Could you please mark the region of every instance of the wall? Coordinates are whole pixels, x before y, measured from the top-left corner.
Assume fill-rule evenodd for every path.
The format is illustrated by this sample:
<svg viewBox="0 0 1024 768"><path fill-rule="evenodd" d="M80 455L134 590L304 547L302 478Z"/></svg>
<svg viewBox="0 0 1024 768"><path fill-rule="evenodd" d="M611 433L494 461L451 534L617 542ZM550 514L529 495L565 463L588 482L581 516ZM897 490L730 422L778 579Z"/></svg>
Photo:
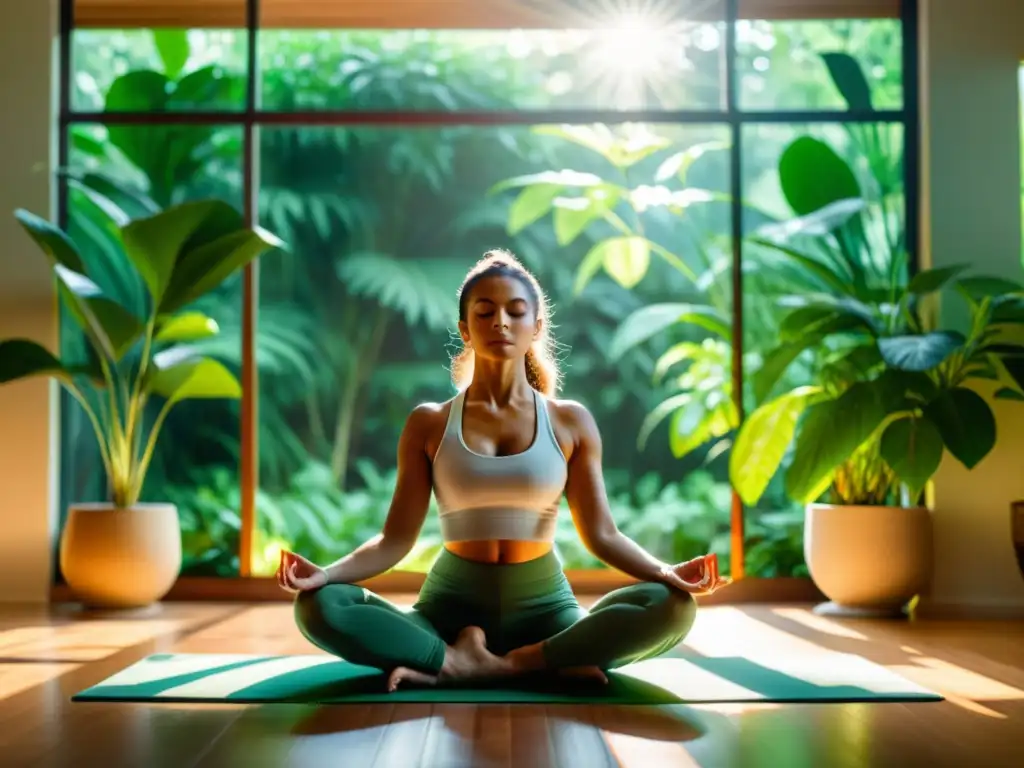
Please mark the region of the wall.
<svg viewBox="0 0 1024 768"><path fill-rule="evenodd" d="M13 22L13 2L3 8L4 23L0 23L0 101L4 111L0 127L0 339L23 335L53 348L56 343L56 324L52 289L45 260L13 218L14 208L23 207L47 218L52 215L50 172L55 144L53 77L57 49L56 0L34 0L17 4L22 20ZM51 574L51 532L56 511L56 454L56 388L44 379L0 386L0 586L0 602L40 602L46 600Z"/></svg>
<svg viewBox="0 0 1024 768"><path fill-rule="evenodd" d="M1024 5L1017 0L922 0L922 154L923 178L922 232L925 257L934 267L970 261L978 272L1021 280L1021 142L1018 71L1024 52ZM1024 614L1024 582L1017 565L1011 541L1010 502L1024 498L1024 405L997 401L998 441L995 451L970 474L954 460L946 460L936 478L934 516L936 557L932 591L922 602L922 614Z"/></svg>

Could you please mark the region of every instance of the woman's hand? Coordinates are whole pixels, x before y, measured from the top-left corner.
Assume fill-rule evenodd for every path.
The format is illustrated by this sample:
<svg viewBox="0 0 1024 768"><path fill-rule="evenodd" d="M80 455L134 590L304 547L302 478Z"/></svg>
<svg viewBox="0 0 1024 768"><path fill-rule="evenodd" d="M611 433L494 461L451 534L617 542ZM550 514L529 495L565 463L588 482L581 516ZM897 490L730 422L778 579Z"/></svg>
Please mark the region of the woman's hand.
<svg viewBox="0 0 1024 768"><path fill-rule="evenodd" d="M300 592L313 590L325 586L328 582L328 576L327 571L299 555L283 550L281 554L279 567L276 574L279 585L290 592Z"/></svg>
<svg viewBox="0 0 1024 768"><path fill-rule="evenodd" d="M732 580L719 576L717 554L709 554L672 566L661 575L664 581L670 585L694 595L709 595Z"/></svg>

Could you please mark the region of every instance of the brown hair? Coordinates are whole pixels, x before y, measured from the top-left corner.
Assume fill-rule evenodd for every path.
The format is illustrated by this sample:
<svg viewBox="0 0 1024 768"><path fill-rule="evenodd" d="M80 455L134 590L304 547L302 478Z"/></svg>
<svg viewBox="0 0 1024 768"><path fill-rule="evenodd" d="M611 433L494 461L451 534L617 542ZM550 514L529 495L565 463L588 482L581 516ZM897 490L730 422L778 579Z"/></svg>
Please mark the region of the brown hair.
<svg viewBox="0 0 1024 768"><path fill-rule="evenodd" d="M488 251L467 274L458 292L460 321L466 321L468 300L475 285L481 280L488 277L510 277L519 280L526 288L533 305L537 318L542 324L537 338L533 341L525 359L527 380L534 389L547 396L553 396L558 390L560 374L554 355L554 340L551 333L549 304L537 280L510 252L501 249ZM472 349L466 345L452 360L451 371L453 384L461 390L471 382L474 368L474 354Z"/></svg>

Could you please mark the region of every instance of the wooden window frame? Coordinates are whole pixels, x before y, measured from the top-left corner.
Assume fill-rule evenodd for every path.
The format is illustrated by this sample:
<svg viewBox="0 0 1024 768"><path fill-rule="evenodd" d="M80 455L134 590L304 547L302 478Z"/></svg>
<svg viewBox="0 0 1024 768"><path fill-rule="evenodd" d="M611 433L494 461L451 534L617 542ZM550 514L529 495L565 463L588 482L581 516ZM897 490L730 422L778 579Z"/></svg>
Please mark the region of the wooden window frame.
<svg viewBox="0 0 1024 768"><path fill-rule="evenodd" d="M547 120L561 122L619 122L639 120L728 124L733 132L731 187L739 185L740 154L739 130L746 124L766 122L819 123L886 121L905 125L905 176L908 248L915 269L918 235L916 218L919 157L917 134L917 0L679 0L680 5L712 7L721 19L722 9L729 8L733 19L804 20L850 18L900 18L903 23L903 69L904 107L900 110L860 112L851 111L743 112L736 103L735 76L726 76L730 106L717 111L660 113L583 112L575 113L340 113L336 112L274 113L257 109L252 77L245 110L219 113L170 113L92 114L73 111L69 96L72 29L121 29L167 27L243 29L254 42L260 28L473 28L552 27L552 14L526 10L526 4L553 4L559 0L259 0L260 13L243 0L61 0L60 168L67 165L67 130L75 123L118 123L128 124L205 123L232 124L243 128L243 190L247 221L253 222L255 206L254 135L257 125L448 124L495 125ZM244 272L240 488L241 494L240 578L181 577L169 599L226 599L267 600L288 598L272 579L252 576L252 546L256 523L258 383L253 353L257 321L258 265L249 265ZM733 584L704 602L817 600L822 596L809 579L773 578L744 579L744 508L734 491L730 515ZM579 593L602 592L633 581L612 568L567 572L570 583ZM367 582L368 587L388 592L418 591L424 575L392 571ZM741 344L733 350L733 387L742 419L743 362ZM741 197L734 194L733 226L734 260L741 264ZM62 226L67 224L67 180L59 176L58 217ZM742 307L742 269L734 269L733 304ZM743 313L734 313L734 335L742 337ZM67 587L55 583L52 598L68 599ZM734 51L736 33L726 30L726 49ZM250 49L248 67L255 70L255 53Z"/></svg>
<svg viewBox="0 0 1024 768"><path fill-rule="evenodd" d="M560 9L558 0L261 0L260 27L266 29L335 28L354 27L372 29L401 28L535 28L570 25L566 21L586 24L589 17L576 11ZM75 0L75 25L80 28L144 28L149 27L244 28L246 24L246 4L244 0ZM901 0L738 0L739 19L790 20L854 18L899 18ZM723 0L680 0L681 14L695 20L722 19L726 4ZM687 15L688 5L695 10Z"/></svg>

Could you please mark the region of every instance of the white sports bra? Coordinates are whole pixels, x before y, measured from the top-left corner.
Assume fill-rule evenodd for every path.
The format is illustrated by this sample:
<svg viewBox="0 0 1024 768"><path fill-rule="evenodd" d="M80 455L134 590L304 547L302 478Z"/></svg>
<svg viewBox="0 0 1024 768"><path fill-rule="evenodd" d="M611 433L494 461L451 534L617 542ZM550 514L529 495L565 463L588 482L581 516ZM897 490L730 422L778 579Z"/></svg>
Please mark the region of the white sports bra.
<svg viewBox="0 0 1024 768"><path fill-rule="evenodd" d="M567 462L553 431L545 397L533 389L536 416L535 436L530 446L520 453L501 456L487 456L470 451L463 438L462 423L465 390L453 399L444 434L433 461L433 490L438 503L443 541L495 540L554 541L557 513L567 478Z"/></svg>

